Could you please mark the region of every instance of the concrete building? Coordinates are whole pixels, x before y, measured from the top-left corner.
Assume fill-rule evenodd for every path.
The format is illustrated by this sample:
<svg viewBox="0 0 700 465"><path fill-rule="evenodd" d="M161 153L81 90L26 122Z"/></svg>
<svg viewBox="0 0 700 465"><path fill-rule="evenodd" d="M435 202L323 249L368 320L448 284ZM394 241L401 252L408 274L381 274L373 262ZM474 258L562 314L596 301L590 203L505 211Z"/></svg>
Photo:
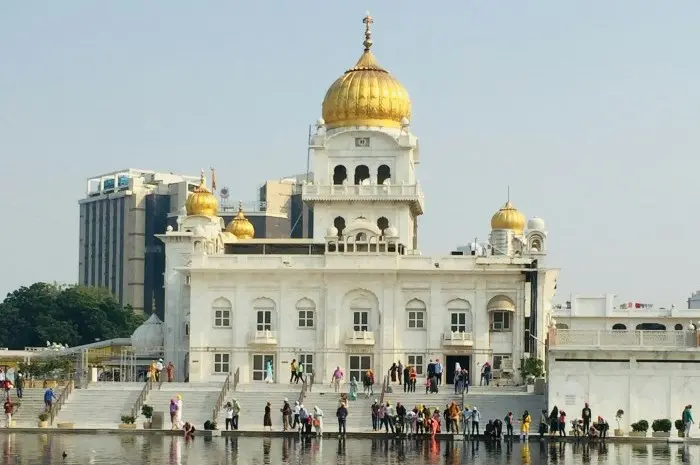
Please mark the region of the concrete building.
<svg viewBox="0 0 700 465"><path fill-rule="evenodd" d="M657 306L653 304L630 301L620 301L614 293L596 296L589 296L575 295L563 305L555 305L551 313L558 329L585 330L663 330L667 331L684 330L691 321L696 322L700 319L700 309L688 308L680 308L673 305L667 307Z"/></svg>
<svg viewBox="0 0 700 465"><path fill-rule="evenodd" d="M217 199L202 178L199 186L188 198L185 210L165 234L159 236L166 248L164 343L165 358L184 368L177 375L195 382L222 379L239 367L241 382L262 382L267 364L273 367L275 381L288 376L288 363L295 358L316 374L316 382L327 382L335 366L345 367L348 378L360 379L365 371L372 368L380 377L396 361L416 366L420 375L430 359L440 359L445 367L446 381L450 382L456 361L470 370L474 382L483 363L492 361L498 377L517 378L520 358L530 355L544 358L543 338L548 324L559 270L547 266L547 233L544 221L536 217L528 221L509 201L492 216L490 241L485 248L476 243L468 250L430 257L421 255L418 238L418 217L424 213L424 197L416 173L420 161L417 139L410 128L411 104L404 86L378 64L372 52L369 27L372 18L367 17L364 50L357 64L331 85L322 104L322 116L310 141L315 179L302 185L302 200L314 211L312 239L258 239L258 231L241 209L230 223L220 217Z"/></svg>
<svg viewBox="0 0 700 465"><path fill-rule="evenodd" d="M197 187L199 178L144 170L126 169L89 178L87 182L86 197L79 201L80 216L79 249L79 284L109 288L123 305L130 305L137 311L151 312L154 308L163 312L163 276L165 261L165 250L154 234L165 232L168 215L172 212L177 213L184 204L189 191Z"/></svg>

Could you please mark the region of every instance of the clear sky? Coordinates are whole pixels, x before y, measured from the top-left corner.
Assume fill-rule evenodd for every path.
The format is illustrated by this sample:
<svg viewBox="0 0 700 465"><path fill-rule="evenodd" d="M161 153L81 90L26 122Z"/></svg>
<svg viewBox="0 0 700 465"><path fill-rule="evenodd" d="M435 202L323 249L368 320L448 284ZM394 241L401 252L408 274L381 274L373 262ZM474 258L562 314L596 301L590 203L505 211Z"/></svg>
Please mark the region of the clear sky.
<svg viewBox="0 0 700 465"><path fill-rule="evenodd" d="M1 195L0 294L38 280L69 282L77 280L78 204L89 176L128 167L197 175L200 168L216 167L219 186L229 186L235 199L253 200L259 183L305 170L308 125L320 117L320 104L328 86L361 55L363 35L362 17L368 8L374 18L374 51L379 61L405 84L413 101L412 129L421 139L420 181L426 194L426 213L420 220L420 246L426 254L448 253L453 247L488 235L490 217L506 199L509 184L513 203L527 215L545 218L549 231L549 265L561 267L558 301L573 293L618 293L622 299L661 304L681 303L700 286L697 259L700 135L700 3L696 0L536 1L346 2L131 0L104 2L85 0L40 1L4 0L0 9L0 169Z"/></svg>

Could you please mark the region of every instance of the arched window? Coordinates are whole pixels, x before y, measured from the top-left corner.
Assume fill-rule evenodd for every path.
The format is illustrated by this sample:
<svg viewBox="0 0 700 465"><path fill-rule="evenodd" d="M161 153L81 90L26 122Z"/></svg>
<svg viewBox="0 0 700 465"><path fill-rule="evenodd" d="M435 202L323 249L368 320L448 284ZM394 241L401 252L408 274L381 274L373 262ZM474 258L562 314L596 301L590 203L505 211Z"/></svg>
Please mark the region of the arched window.
<svg viewBox="0 0 700 465"><path fill-rule="evenodd" d="M353 331L363 332L366 331L373 331L370 322L370 318L372 307L366 299L362 298L357 298L351 303L350 308L353 320Z"/></svg>
<svg viewBox="0 0 700 465"><path fill-rule="evenodd" d="M337 165L334 169L333 180L334 185L342 185L343 183L347 178L347 170L345 166L341 165Z"/></svg>
<svg viewBox="0 0 700 465"><path fill-rule="evenodd" d="M380 165L377 172L377 184L381 185L385 183L385 180L389 184L391 177L391 171L388 165Z"/></svg>
<svg viewBox="0 0 700 465"><path fill-rule="evenodd" d="M387 218L385 217L380 217L377 221L377 226L382 233L383 234L384 234L384 230L388 228L389 226L389 222Z"/></svg>
<svg viewBox="0 0 700 465"><path fill-rule="evenodd" d="M224 298L218 298L213 301L212 305L214 324L213 326L216 328L230 328L231 324L232 306L230 301Z"/></svg>
<svg viewBox="0 0 700 465"><path fill-rule="evenodd" d="M274 327L274 315L275 305L273 301L267 298L258 298L253 303L253 309L256 316L256 331L272 331Z"/></svg>
<svg viewBox="0 0 700 465"><path fill-rule="evenodd" d="M503 295L499 295L492 298L487 305L487 310L489 314L490 326L490 330L495 332L504 331L512 331L513 321L513 316L515 312L515 306L513 302L509 297Z"/></svg>
<svg viewBox="0 0 700 465"><path fill-rule="evenodd" d="M309 299L305 298L298 301L296 305L296 309L298 314L298 327L304 329L315 328L315 314L316 306L314 302Z"/></svg>
<svg viewBox="0 0 700 465"><path fill-rule="evenodd" d="M356 237L356 241L366 242L367 240L367 234L363 232L359 232L361 233L357 233Z"/></svg>
<svg viewBox="0 0 700 465"><path fill-rule="evenodd" d="M612 326L612 330L619 331L623 331L627 330L626 325L625 325L621 323L617 323Z"/></svg>
<svg viewBox="0 0 700 465"><path fill-rule="evenodd" d="M338 231L338 236L341 237L346 226L345 220L343 217L339 216L334 219L334 226Z"/></svg>
<svg viewBox="0 0 700 465"><path fill-rule="evenodd" d="M370 174L369 168L365 165L358 165L355 169L354 184L357 185L364 184L364 181L369 180Z"/></svg>
<svg viewBox="0 0 700 465"><path fill-rule="evenodd" d="M466 300L460 299L455 299L448 302L446 306L449 314L450 322L450 332L464 332L468 333L472 332L472 317L470 305Z"/></svg>
<svg viewBox="0 0 700 465"><path fill-rule="evenodd" d="M530 247L532 251L540 252L542 249L541 243L539 239L533 239Z"/></svg>
<svg viewBox="0 0 700 465"><path fill-rule="evenodd" d="M664 331L666 330L666 326L662 324L658 323L641 323L636 326L636 330L641 331Z"/></svg>
<svg viewBox="0 0 700 465"><path fill-rule="evenodd" d="M674 326L674 330L679 331L685 330L684 329L684 328L682 324L677 324Z"/></svg>
<svg viewBox="0 0 700 465"><path fill-rule="evenodd" d="M426 328L425 322L426 316L426 307L425 303L420 300L416 299L412 299L406 304L407 318L407 325L408 329L412 329L423 330Z"/></svg>

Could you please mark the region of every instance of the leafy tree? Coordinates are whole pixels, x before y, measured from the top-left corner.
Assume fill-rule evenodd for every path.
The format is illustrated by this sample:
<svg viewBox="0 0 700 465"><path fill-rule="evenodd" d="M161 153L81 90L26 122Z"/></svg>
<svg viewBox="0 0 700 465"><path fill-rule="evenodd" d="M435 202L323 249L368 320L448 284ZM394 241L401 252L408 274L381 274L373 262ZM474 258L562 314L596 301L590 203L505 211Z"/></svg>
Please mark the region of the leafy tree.
<svg viewBox="0 0 700 465"><path fill-rule="evenodd" d="M16 349L27 347L45 346L47 341L60 343L76 346L91 343L97 339L104 340L130 336L136 327L143 322L143 317L134 313L130 306L122 307L107 289L81 286L64 286L40 282L27 287L22 287L10 293L0 305L0 319L3 323L0 327L0 346Z"/></svg>

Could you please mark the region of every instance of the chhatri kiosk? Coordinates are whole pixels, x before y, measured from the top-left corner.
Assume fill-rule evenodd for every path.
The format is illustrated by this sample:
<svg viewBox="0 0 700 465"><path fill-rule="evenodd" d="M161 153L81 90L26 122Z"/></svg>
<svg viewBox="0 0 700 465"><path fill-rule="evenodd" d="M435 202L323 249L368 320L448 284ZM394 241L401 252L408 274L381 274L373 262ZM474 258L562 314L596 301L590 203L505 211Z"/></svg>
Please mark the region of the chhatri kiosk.
<svg viewBox="0 0 700 465"><path fill-rule="evenodd" d="M378 62L372 50L371 17L366 16L363 49L357 62L328 88L310 145L313 155L314 182L301 185L303 199L313 210L313 239L256 239L253 227L241 211L228 225L217 215L218 201L202 175L200 185L189 197L176 227L159 236L166 248L164 342L165 358L184 368L176 374L193 382L222 379L238 368L241 382L262 382L266 363L272 363L276 382L285 381L292 358L304 364L307 373L314 372L316 382L327 382L335 366L344 367L347 377L359 379L367 368L384 374L395 361L417 366L420 376L431 358L443 361L449 383L456 361L476 374L484 362L491 362L496 376L517 380L521 357L544 357L544 339L559 270L547 266L548 235L544 221L536 217L529 220L508 201L492 218L490 240L439 256L422 256L419 246L419 218L425 210L424 194L418 181L420 158L418 139L411 129L411 102L404 86Z"/></svg>

